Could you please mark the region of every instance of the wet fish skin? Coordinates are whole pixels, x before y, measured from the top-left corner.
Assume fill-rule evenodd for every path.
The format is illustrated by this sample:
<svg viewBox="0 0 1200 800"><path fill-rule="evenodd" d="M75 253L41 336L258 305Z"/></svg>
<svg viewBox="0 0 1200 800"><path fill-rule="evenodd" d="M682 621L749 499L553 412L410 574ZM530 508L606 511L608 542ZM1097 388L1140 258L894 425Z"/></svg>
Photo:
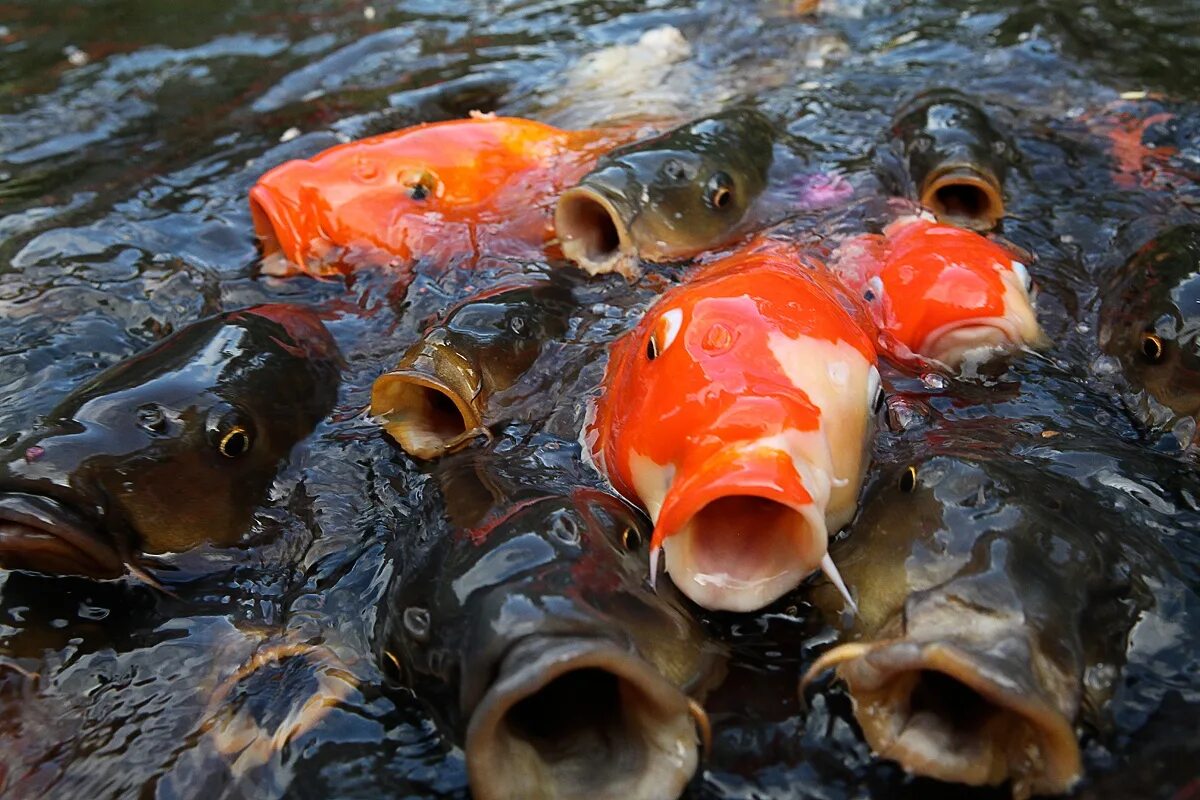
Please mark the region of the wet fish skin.
<svg viewBox="0 0 1200 800"><path fill-rule="evenodd" d="M1200 420L1200 225L1188 224L1164 230L1140 248L1115 275L1105 294L1100 311L1100 342L1105 351L1119 360L1127 378L1177 415Z"/></svg>
<svg viewBox="0 0 1200 800"><path fill-rule="evenodd" d="M850 536L832 549L845 579L857 592L858 615L847 617L844 602L832 586L817 586L811 599L831 619L840 619L850 640L826 652L811 669L805 682L832 666L847 686L864 736L878 755L896 761L911 773L972 785L1011 784L1014 797L1065 793L1083 774L1074 727L1083 695L1083 673L1088 664L1122 662L1126 638L1139 610L1128 596L1127 548L1132 548L1123 520L1071 518L1062 509L1089 507L1085 491L1015 460L968 453L969 445L911 464L890 465L869 488ZM1109 623L1101 631L1088 628L1098 618Z"/></svg>
<svg viewBox="0 0 1200 800"><path fill-rule="evenodd" d="M704 717L687 695L700 693L723 668L724 650L705 640L699 627L671 592L654 592L647 583L644 548L650 534L644 518L623 500L582 483L578 447L556 440L545 447L462 451L437 461L433 472L455 518L433 522L419 541L398 542L397 570L380 609L376 640L382 665L425 698L465 750L472 795L478 798L666 798L678 796L693 772L698 756L693 714Z"/></svg>
<svg viewBox="0 0 1200 800"><path fill-rule="evenodd" d="M295 306L263 305L210 317L183 328L147 350L109 368L71 393L32 430L0 456L0 566L103 578L120 577L144 554L182 551L203 543L231 545L241 541L282 460L333 407L340 378L340 356L331 336L315 313Z"/></svg>
<svg viewBox="0 0 1200 800"><path fill-rule="evenodd" d="M979 231L992 230L1005 216L1004 185L1006 174L1017 153L1016 148L975 101L953 89L936 89L918 95L898 110L890 129L890 136L900 156L904 177L896 183L911 185L917 200L935 213L940 221Z"/></svg>
<svg viewBox="0 0 1200 800"><path fill-rule="evenodd" d="M882 401L871 325L865 307L835 279L788 244L757 241L694 274L689 281L663 294L634 329L614 343L592 421L584 432L596 462L620 493L639 502L656 522L651 552L662 550L671 579L691 600L707 608L742 611L755 610L779 598L817 568L837 575L826 555L827 535L853 517L876 415Z"/></svg>
<svg viewBox="0 0 1200 800"><path fill-rule="evenodd" d="M696 120L651 138L617 148L599 159L594 169L558 199L554 224L564 255L590 274L616 271L632 279L639 273L639 259L655 262L681 261L729 241L746 229L751 209L766 187L777 133L772 122L757 109L741 107Z"/></svg>
<svg viewBox="0 0 1200 800"><path fill-rule="evenodd" d="M467 119L424 124L335 146L308 159L289 161L270 170L257 181L249 196L255 229L263 248L262 273L279 276L302 274L326 276L349 272L357 261L384 263L425 257L440 261L461 255L486 251L490 255L537 256L551 233L549 207L559 190L580 178L599 154L630 135L624 131L565 131L526 119L477 115Z"/></svg>
<svg viewBox="0 0 1200 800"><path fill-rule="evenodd" d="M504 285L479 293L451 309L442 321L427 330L422 339L409 347L393 370L379 377L373 384L371 414L383 419L384 430L410 454L423 459L435 458L470 440L502 413L492 398L515 384L534 362L547 342L563 337L575 306L569 278L561 271L545 280Z"/></svg>

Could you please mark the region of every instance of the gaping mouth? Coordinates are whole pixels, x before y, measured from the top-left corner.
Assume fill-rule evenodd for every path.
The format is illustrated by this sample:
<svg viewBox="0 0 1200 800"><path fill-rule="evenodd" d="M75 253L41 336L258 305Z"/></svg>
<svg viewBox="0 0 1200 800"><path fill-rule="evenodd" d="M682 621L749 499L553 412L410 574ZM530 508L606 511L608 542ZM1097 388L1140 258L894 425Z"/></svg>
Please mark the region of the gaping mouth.
<svg viewBox="0 0 1200 800"><path fill-rule="evenodd" d="M568 800L663 800L679 796L699 762L695 722L708 723L698 707L643 660L607 641L534 636L518 642L503 659L495 681L472 714L466 738L466 758L472 795L479 800L562 798Z"/></svg>
<svg viewBox="0 0 1200 800"><path fill-rule="evenodd" d="M298 273L305 262L301 248L302 236L288 208L279 200L274 191L264 185L257 185L248 193L254 231L260 242L263 256L260 269L262 274L280 277Z"/></svg>
<svg viewBox="0 0 1200 800"><path fill-rule="evenodd" d="M43 496L23 493L0 494L0 567L54 574L79 575L100 579L117 578L126 573L126 564L114 546L80 515L55 500Z"/></svg>
<svg viewBox="0 0 1200 800"><path fill-rule="evenodd" d="M978 320L967 323L954 323L938 329L926 336L917 353L953 369L957 369L970 359L982 363L996 356L1014 352L1022 346L1021 336L1006 319Z"/></svg>
<svg viewBox="0 0 1200 800"><path fill-rule="evenodd" d="M969 165L955 165L943 169L929 177L922 187L920 201L944 222L979 231L992 230L1003 217L1005 212L1002 190L998 179L990 173Z"/></svg>
<svg viewBox="0 0 1200 800"><path fill-rule="evenodd" d="M482 425L481 414L472 403L472 398L466 398L438 378L424 372L410 369L402 369L384 374L375 381L372 390L371 414L382 420L385 429L405 451L418 458L427 459L435 458L464 443L480 431Z"/></svg>
<svg viewBox="0 0 1200 800"><path fill-rule="evenodd" d="M1043 696L1029 659L1017 660L998 657L1005 649L994 642L984 650L947 642L920 643L903 639L868 643L844 644L829 651L816 662L804 680L834 665L847 685L865 738L878 755L898 762L909 772L946 781L974 785L995 785L1011 779L1015 798L1023 798L1033 794L1059 794L1068 791L1081 775L1081 758L1071 721Z"/></svg>
<svg viewBox="0 0 1200 800"><path fill-rule="evenodd" d="M635 277L638 266L636 248L631 239L628 226L613 202L601 192L586 185L580 185L562 193L556 207L555 226L564 256L590 274L595 274L616 271L628 277Z"/></svg>

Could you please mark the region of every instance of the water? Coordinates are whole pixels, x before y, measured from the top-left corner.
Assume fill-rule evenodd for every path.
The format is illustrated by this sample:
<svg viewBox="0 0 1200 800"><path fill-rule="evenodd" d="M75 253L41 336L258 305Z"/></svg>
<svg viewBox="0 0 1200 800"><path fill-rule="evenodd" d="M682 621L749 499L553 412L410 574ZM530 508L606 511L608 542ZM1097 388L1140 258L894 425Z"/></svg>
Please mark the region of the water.
<svg viewBox="0 0 1200 800"><path fill-rule="evenodd" d="M623 114L694 114L749 97L780 118L828 171L841 174L863 195L875 190L870 151L899 101L925 87L950 84L979 97L1014 134L1023 159L1010 178L1006 238L1037 253L1040 318L1055 345L998 376L949 384L891 373L893 427L876 446L881 464L932 451L945 430L1079 483L1101 508L1117 511L1159 539L1174 565L1151 587L1155 603L1139 621L1108 712L1082 726L1087 776L1079 797L1186 797L1195 792L1200 653L1200 476L1172 437L1147 434L1122 405L1119 377L1094 372L1098 281L1165 220L1194 219L1198 210L1200 11L1191 0L1064 2L830 0L818 17L796 16L786 0L739 3L398 0L376 5L334 0L184 4L150 0L0 3L0 437L22 430L81 380L199 316L268 299L322 306L349 367L336 410L294 460L255 523L273 542L253 552L204 550L182 556L163 578L171 596L143 586L6 574L0 583L0 793L24 796L466 796L464 764L414 696L385 690L370 639L398 541L439 510L427 479L364 418L371 384L429 317L491 276L419 269L406 298L387 271L363 271L344 281L257 279L246 190L266 168L348 139L483 108L583 127ZM688 792L694 798L959 796L957 789L907 777L895 766L873 760L856 733L845 694L826 689L801 706L795 679L835 634L807 608L802 590L758 615L706 617L706 625L735 646L731 676L710 702L717 743ZM275 752L236 761L220 752L212 695L252 655L273 644L327 647L352 688L314 728L300 729ZM603 346L663 285L653 276L634 289L606 279L571 340L548 348L516 393L515 408L549 418L548 429L572 438L580 417L571 399L596 383ZM692 55L633 60L662 86L647 94L644 80L567 80L581 58L667 23L681 29ZM1140 107L1176 115L1147 138L1177 149L1121 179L1096 121L1107 111L1133 108ZM830 230L815 212L793 222L805 236ZM524 438L530 426L513 423L500 433Z"/></svg>

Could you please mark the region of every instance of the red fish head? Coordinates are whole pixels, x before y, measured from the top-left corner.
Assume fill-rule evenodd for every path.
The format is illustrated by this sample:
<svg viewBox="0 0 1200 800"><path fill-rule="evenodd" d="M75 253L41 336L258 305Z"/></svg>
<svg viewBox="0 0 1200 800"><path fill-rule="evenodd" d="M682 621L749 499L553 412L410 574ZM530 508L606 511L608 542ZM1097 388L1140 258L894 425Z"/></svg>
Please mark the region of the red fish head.
<svg viewBox="0 0 1200 800"><path fill-rule="evenodd" d="M616 343L587 435L598 463L619 490L641 501L655 523L651 552L664 551L666 568L679 588L698 604L712 609L753 610L775 600L819 567L833 568L826 555L827 529L847 523L854 511L880 388L871 340L814 272L800 265L796 257L778 252L736 255L714 264L690 282L665 294L636 328Z"/></svg>
<svg viewBox="0 0 1200 800"><path fill-rule="evenodd" d="M597 137L566 132L530 120L482 117L420 126L336 146L309 159L286 162L265 174L249 193L255 229L264 246L264 272L275 274L339 272L334 262L340 252L354 249L375 250L406 260L454 241L461 251L475 246L475 232L503 223L510 235L540 248L549 226L549 202L557 188L581 174L590 163L582 153L572 160L570 147Z"/></svg>
<svg viewBox="0 0 1200 800"><path fill-rule="evenodd" d="M885 229L884 258L876 264L866 284L865 296L874 305L881 328L914 353L956 370L969 360L984 360L990 356L1042 345L1044 338L1034 311L1031 279L1027 269L1009 250L976 233L923 219L902 219Z"/></svg>

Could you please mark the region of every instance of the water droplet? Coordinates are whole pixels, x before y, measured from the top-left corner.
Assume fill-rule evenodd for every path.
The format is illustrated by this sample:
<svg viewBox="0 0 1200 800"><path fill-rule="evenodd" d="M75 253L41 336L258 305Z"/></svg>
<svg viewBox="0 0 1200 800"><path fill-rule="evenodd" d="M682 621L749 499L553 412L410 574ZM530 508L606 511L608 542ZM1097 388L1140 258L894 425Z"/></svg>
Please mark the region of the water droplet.
<svg viewBox="0 0 1200 800"><path fill-rule="evenodd" d="M934 372L928 372L921 375L922 383L928 388L936 390L944 390L949 384L947 378L942 374Z"/></svg>

